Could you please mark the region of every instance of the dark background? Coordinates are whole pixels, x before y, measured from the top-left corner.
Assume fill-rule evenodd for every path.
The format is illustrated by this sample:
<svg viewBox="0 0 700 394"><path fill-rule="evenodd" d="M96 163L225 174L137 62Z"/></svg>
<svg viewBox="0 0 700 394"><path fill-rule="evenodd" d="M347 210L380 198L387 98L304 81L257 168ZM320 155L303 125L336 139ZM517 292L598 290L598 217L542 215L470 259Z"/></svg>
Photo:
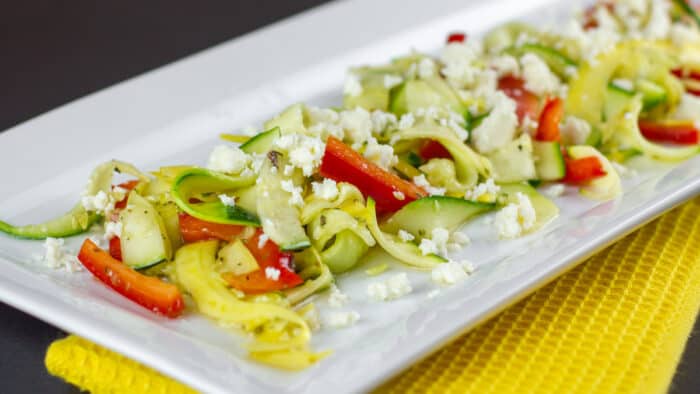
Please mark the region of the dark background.
<svg viewBox="0 0 700 394"><path fill-rule="evenodd" d="M196 52L327 1L319 0L241 0L197 2L191 1L117 1L99 2L83 0L43 1L36 0L8 1L0 4L0 131L75 99ZM74 393L76 389L47 374L43 364L45 351L50 342L65 335L59 330L0 302L0 380L3 392ZM672 393L700 393L700 339L692 336L671 389ZM695 333L700 329L696 323Z"/></svg>

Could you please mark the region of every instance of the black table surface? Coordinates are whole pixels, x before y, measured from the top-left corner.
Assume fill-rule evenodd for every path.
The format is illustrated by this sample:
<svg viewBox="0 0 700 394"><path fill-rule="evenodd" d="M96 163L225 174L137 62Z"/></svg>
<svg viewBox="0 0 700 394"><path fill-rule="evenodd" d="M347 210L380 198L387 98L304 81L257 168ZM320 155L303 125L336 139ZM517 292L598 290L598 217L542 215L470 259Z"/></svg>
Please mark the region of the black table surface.
<svg viewBox="0 0 700 394"><path fill-rule="evenodd" d="M245 1L241 0L195 2L187 1L126 1L98 2L82 0L62 1L25 0L5 3L0 7L0 131L8 128L67 102L299 12L327 1L317 0L274 1L270 0ZM4 393L74 393L78 390L47 374L43 364L45 351L50 342L65 335L60 330L0 302L0 379ZM670 389L672 393L700 393L700 340L692 335ZM697 321L694 332L700 329Z"/></svg>

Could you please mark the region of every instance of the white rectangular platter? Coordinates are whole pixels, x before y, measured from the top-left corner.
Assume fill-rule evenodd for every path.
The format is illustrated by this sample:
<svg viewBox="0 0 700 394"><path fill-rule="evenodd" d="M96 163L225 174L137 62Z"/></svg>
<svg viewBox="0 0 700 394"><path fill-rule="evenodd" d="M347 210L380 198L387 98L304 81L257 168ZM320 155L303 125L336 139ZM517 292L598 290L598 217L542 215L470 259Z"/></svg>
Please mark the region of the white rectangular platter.
<svg viewBox="0 0 700 394"><path fill-rule="evenodd" d="M333 354L308 370L296 373L278 371L247 361L236 337L193 313L173 321L153 315L101 285L84 272L76 274L55 271L32 261L32 255L41 251L41 243L0 236L0 299L41 319L131 357L204 392L353 392L369 390L449 341L574 266L578 262L656 216L700 192L700 157L678 165L642 164L637 176L624 179L625 195L618 200L601 204L581 199L573 188L556 200L563 214L538 233L515 241L497 242L484 217L464 229L475 241L460 254L475 263L476 271L469 279L430 298L426 295L436 288L425 273L408 271L414 290L408 297L385 303L372 302L366 295L367 284L383 277L369 277L362 271L338 278L339 287L352 298L347 308L358 311L361 318L355 326L343 330L323 329L312 339L315 349L333 349ZM351 65L383 62L412 48L435 53L449 31L463 30L476 35L510 19L548 20L572 6L571 2L504 0L481 1L439 0L424 2L353 0L321 7L89 96L0 134L0 218L19 223L37 222L62 212L75 202L92 167L102 161L116 157L146 169L177 163L204 164L209 151L217 144L216 135L259 123L293 102L303 101L322 106L338 105L345 68ZM325 294L316 297L322 316L328 311ZM406 270L395 264L384 276ZM77 251L81 236L68 242Z"/></svg>

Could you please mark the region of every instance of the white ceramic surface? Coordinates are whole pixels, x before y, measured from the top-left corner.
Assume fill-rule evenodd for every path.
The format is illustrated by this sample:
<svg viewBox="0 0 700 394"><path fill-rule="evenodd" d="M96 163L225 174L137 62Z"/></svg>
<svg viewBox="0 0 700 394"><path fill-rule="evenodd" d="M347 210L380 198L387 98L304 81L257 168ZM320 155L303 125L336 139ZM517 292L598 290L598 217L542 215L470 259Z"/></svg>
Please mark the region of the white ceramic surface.
<svg viewBox="0 0 700 394"><path fill-rule="evenodd" d="M361 270L338 279L340 288L352 298L347 308L360 312L361 320L353 327L342 330L324 329L312 339L315 349L334 349L333 355L301 373L280 372L245 360L236 337L193 314L174 321L157 317L113 293L85 273L69 274L46 268L30 259L32 254L43 251L40 242L22 241L0 236L0 299L59 327L78 334L142 362L205 392L354 392L372 388L451 339L506 307L634 228L700 192L700 157L675 166L639 162L639 175L625 180L625 195L617 201L599 204L579 198L573 189L557 200L563 215L538 233L515 241L497 242L486 216L465 228L475 242L460 254L474 262L478 270L468 280L429 299L426 295L435 288L424 272L407 271L414 288L412 295L380 305L367 299L366 284L406 269L394 264L383 276L370 278ZM424 2L355 0L343 1L315 9L87 97L18 126L0 136L0 217L17 223L39 221L68 209L77 198L91 168L104 159L119 158L146 168L184 162L202 164L220 132L236 130L260 122L295 100L330 106L339 103L344 71L348 65L381 62L412 47L434 53L450 30L465 30L473 35L512 18L547 19L569 5L549 0L502 0L486 1L432 0L427 8ZM329 313L325 294L316 298L323 317ZM82 238L77 237L68 242L75 251Z"/></svg>

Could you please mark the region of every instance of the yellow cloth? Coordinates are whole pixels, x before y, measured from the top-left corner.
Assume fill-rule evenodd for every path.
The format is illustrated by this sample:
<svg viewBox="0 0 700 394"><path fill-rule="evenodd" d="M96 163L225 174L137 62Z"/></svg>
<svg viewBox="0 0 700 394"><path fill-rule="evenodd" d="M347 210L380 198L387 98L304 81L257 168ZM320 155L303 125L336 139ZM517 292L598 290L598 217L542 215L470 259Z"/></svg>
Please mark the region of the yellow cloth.
<svg viewBox="0 0 700 394"><path fill-rule="evenodd" d="M533 392L572 393L659 393L667 390L700 305L700 198L696 198L628 236L557 280L459 339L380 388L384 392L421 392L522 393ZM188 388L130 360L75 336L70 336L53 343L48 350L45 363L49 372L93 393L191 393Z"/></svg>

